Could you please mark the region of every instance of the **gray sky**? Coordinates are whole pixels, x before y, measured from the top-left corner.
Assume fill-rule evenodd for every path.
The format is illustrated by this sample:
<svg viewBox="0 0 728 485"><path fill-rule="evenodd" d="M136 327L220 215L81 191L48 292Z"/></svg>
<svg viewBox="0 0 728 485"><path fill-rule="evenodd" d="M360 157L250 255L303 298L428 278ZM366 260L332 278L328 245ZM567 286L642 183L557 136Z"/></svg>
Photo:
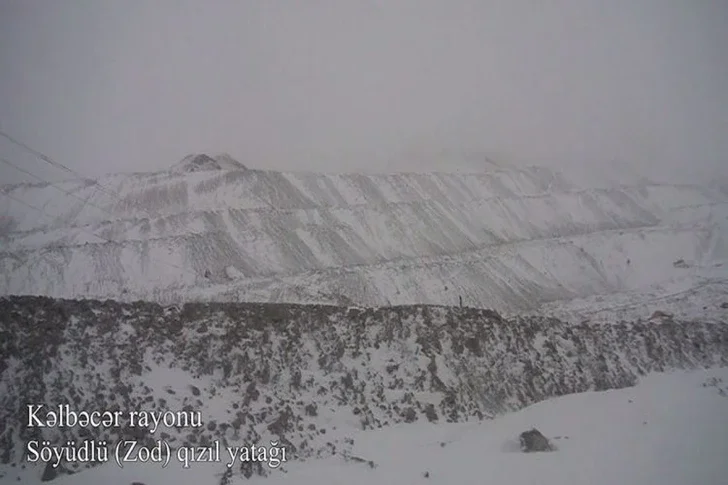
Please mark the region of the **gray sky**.
<svg viewBox="0 0 728 485"><path fill-rule="evenodd" d="M728 3L721 0L452 0L289 1L285 0L0 0L0 128L85 175L94 176L110 171L163 170L191 152L228 153L252 168L347 171L452 169L457 166L480 167L485 156L502 163L602 167L616 160L664 175L725 175L728 171ZM48 178L57 174L0 138L0 155ZM16 182L19 175L0 164L0 182Z"/></svg>

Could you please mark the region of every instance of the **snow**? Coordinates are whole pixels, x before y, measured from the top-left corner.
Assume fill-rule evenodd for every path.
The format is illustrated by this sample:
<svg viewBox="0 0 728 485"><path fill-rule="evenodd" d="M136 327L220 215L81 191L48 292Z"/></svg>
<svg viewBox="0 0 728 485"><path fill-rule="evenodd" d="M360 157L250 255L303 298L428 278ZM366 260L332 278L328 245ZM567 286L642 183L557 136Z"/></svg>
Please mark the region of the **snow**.
<svg viewBox="0 0 728 485"><path fill-rule="evenodd" d="M248 480L234 477L231 484L244 483L274 485L281 483L317 484L322 483L381 484L440 483L509 485L578 483L596 485L630 484L649 485L725 485L728 468L728 368L649 375L632 388L570 395L541 402L517 412L477 423L445 424L403 424L372 431L352 432L353 446L346 452L336 456L302 462L288 461L264 478L254 476ZM195 464L184 470L173 460L165 470L154 464L128 464L122 469L111 463L73 475L60 477L52 482L57 485L128 484L134 481L149 484L218 484L225 464ZM557 451L545 453L522 453L518 450L517 435L535 426L556 445ZM27 471L12 469L0 482L32 484L40 483L39 478Z"/></svg>
<svg viewBox="0 0 728 485"><path fill-rule="evenodd" d="M454 304L462 296L465 303L511 314L549 310L577 320L592 316L578 311L580 301L622 304L625 294L639 295L629 305L645 302L633 314L644 317L654 303L666 304L676 285L690 284L695 296L680 300L679 314L697 314L728 279L728 191L716 186L664 185L632 180L588 182L577 174L556 172L545 168L495 169L477 173L321 174L237 169L230 157L189 156L180 164L205 170L179 170L150 174L113 175L100 180L104 190L90 181L67 181L60 186L76 196L70 197L52 186L22 184L2 187L3 193L48 211L53 217L42 217L10 199L3 198L0 214L8 221L0 253L0 294L33 294L67 298L81 297L155 300L171 304L187 300L230 300L337 303L343 301L364 305L409 304ZM687 263L687 268L673 266L680 258Z"/></svg>
<svg viewBox="0 0 728 485"><path fill-rule="evenodd" d="M213 170L246 170L246 167L235 160L228 154L223 154L212 157L202 154L194 154L186 157L172 167L170 172L177 173L186 173Z"/></svg>
<svg viewBox="0 0 728 485"><path fill-rule="evenodd" d="M229 156L190 155L166 173L111 175L101 180L105 191L91 180L62 182L57 187L27 183L1 187L0 224L0 293L168 302L219 301L333 303L349 308L327 309L322 323L311 308L241 309L214 310L183 319L184 307L152 310L143 304L117 312L112 304L98 304L91 317L109 328L83 323L94 338L81 346L71 334L40 379L55 399L94 395L101 376L124 375L124 384L149 398L163 400L172 410L195 405L208 420L223 423L249 412L244 436L256 435L263 446L279 435L269 429L288 403L309 426L292 429L306 439L313 458L288 462L265 479L256 476L244 483L410 483L507 484L724 484L728 475L728 368L648 375L634 388L563 396L482 422L389 424L406 420L398 405L443 404L443 392L436 382L453 391L469 419L513 409L555 392L558 371L573 370L575 352L603 360L615 386L634 382L619 366L659 369L722 362L725 345L720 336L728 316L728 190L721 186L663 185L635 179L603 180L575 172L559 173L543 168L495 169L477 173L321 174L249 170ZM158 465L106 465L54 480L59 485L102 483L219 484L225 464L195 464L184 470L175 462L162 471ZM612 323L647 319L657 310L687 321L681 333L646 342L645 332L659 331L651 323L625 341L624 326L595 326L578 345L564 335L574 327L537 317L485 325L490 318L468 308L416 307L410 311L362 306L429 304L457 306L461 297L465 307L492 308L508 316L539 314L571 322ZM535 426L556 443L556 453L525 454L518 451L517 435ZM20 399L19 386L30 382L23 362L7 358L7 382L0 382L0 394ZM39 467L0 467L0 483L38 483ZM183 323L179 330L141 348L155 310L155 324ZM426 351L431 328L441 330L458 318L435 354ZM537 393L524 400L526 370L539 366ZM491 346L462 353L471 341L462 331L467 328ZM77 388L57 387L69 370L77 370ZM701 355L700 340L709 323L718 337L701 342L713 350ZM210 353L205 371L182 357ZM542 329L525 348L521 332L535 326ZM129 350L139 351L139 373L130 372ZM94 356L94 369L79 363L84 350ZM246 396L249 384L259 385L260 400ZM566 356L557 366L550 352L555 346ZM43 209L49 216L31 212L16 199ZM323 330L313 338L298 338L318 325ZM611 343L592 338L603 334L620 337ZM600 371L590 376L592 388L599 388ZM307 403L317 406L316 413L301 412ZM281 329L266 320L274 312ZM683 341L697 331L695 346ZM658 345L662 362L649 353ZM41 308L37 325L49 319ZM243 483L238 472L231 483Z"/></svg>
<svg viewBox="0 0 728 485"><path fill-rule="evenodd" d="M228 278L233 279L239 279L244 278L244 274L238 270L235 266L230 266L226 267L226 274Z"/></svg>

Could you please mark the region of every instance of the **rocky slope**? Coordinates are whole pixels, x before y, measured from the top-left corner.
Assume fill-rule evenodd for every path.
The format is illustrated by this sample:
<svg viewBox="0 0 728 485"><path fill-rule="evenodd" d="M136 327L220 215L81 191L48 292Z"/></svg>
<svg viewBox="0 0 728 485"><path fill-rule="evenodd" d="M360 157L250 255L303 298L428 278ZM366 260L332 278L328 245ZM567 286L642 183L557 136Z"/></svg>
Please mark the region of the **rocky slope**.
<svg viewBox="0 0 728 485"><path fill-rule="evenodd" d="M317 174L248 170L230 157L189 156L168 172L112 175L98 181L76 180L56 185L26 184L0 187L2 240L0 248L0 295L25 294L70 298L96 297L132 301L139 299L168 303L198 300L358 304L372 306L422 303L452 305L462 297L468 305L493 308L506 313L533 312L547 304L621 293L640 294L643 302L675 293L676 286L688 282L690 288L724 288L728 278L728 191L725 187L658 185L643 180L627 186L585 187L565 174L541 168L499 169L481 173ZM42 209L42 215L17 201Z"/></svg>
<svg viewBox="0 0 728 485"><path fill-rule="evenodd" d="M185 445L206 445L218 441L224 445L278 442L285 446L290 460L335 453L356 460L349 454L351 429L375 428L401 422L478 420L564 394L629 386L647 372L728 365L728 326L724 323L680 322L665 318L658 322L621 323L613 325L570 324L543 317L505 319L491 310L420 305L377 308L241 303L188 303L181 306L162 306L156 303L53 299L36 297L8 297L0 299L0 461L3 467L21 466L29 440L46 440L57 446L69 440L104 440L111 448L122 438L150 443L161 438L173 448ZM64 403L79 411L200 411L202 427L161 427L156 431L125 425L113 428L28 428L28 404L43 404L50 409ZM249 463L234 468L234 474L266 473L267 468ZM231 474L220 463L222 484Z"/></svg>

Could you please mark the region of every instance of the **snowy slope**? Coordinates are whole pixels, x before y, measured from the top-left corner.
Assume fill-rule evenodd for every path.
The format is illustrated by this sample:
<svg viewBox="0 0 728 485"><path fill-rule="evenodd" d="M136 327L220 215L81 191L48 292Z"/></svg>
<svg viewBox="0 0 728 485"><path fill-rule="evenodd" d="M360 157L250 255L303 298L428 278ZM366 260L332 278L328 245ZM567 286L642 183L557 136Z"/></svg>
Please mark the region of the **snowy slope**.
<svg viewBox="0 0 728 485"><path fill-rule="evenodd" d="M223 154L213 157L203 154L192 154L184 158L169 170L173 173L187 173L210 170L246 170L245 166L235 160L229 154Z"/></svg>
<svg viewBox="0 0 728 485"><path fill-rule="evenodd" d="M185 447L218 442L223 446L275 442L284 445L291 460L360 456L372 461L368 451L358 450L350 440L362 430L374 430L404 423L469 423L477 430L475 423L566 394L633 386L642 375L679 369L728 367L728 326L724 323L683 322L670 319L609 325L568 323L543 317L503 318L493 311L468 308L420 306L374 308L242 303L200 303L166 307L151 303L14 297L0 299L0 472L12 478L23 463L30 440L46 440L54 446L83 439L102 440L110 447L129 439L148 444L162 439L175 451ZM164 427L159 430L135 427L125 420L113 428L28 427L28 404L69 405L75 410L200 412L200 427ZM540 421L517 426L536 425L545 432L581 436L571 425ZM266 472L247 463L232 470L234 476ZM639 411L658 424L662 419L644 402ZM25 464L37 478L44 470L43 464ZM88 464L64 464L65 470L83 470ZM214 473L225 472L224 464L217 463Z"/></svg>
<svg viewBox="0 0 728 485"><path fill-rule="evenodd" d="M435 483L514 485L562 485L568 483L611 485L617 483L647 485L724 485L728 469L725 459L728 454L728 368L647 376L634 388L578 394L547 400L512 414L476 424L404 424L372 431L351 432L352 447L348 455L284 463L267 477L231 478L230 484L260 484L273 485L288 483L311 485L325 483L377 484L388 485ZM185 469L174 463L164 470L157 464L127 464L123 470L114 464L108 464L70 476L62 476L51 482L58 485L81 485L142 483L160 485L218 485L221 478L217 464L199 463ZM558 448L554 453L524 454L517 451L517 435L534 426L543 431ZM41 483L34 470L13 470L0 480L2 484L22 483L32 485Z"/></svg>
<svg viewBox="0 0 728 485"><path fill-rule="evenodd" d="M353 436L355 443L351 454L373 461L377 465L375 469L338 459L331 459L291 465L288 475L278 475L252 483L301 483L404 484L439 483L511 485L560 485L572 483L613 485L617 483L647 485L725 484L728 469L728 370L724 368L719 370L649 376L635 388L575 395L549 400L495 420L474 425L401 426L380 431L362 432ZM517 452L516 436L535 426L551 437L559 451L543 454L524 454ZM702 386L721 379L717 386Z"/></svg>
<svg viewBox="0 0 728 485"><path fill-rule="evenodd" d="M550 308L561 312L560 303L628 292L656 302L687 282L694 288L719 287L728 279L728 191L724 187L672 186L644 183L596 188L579 185L580 175L562 174L544 168L496 169L480 173L316 174L247 170L229 157L189 156L167 173L112 175L99 181L70 181L54 186L22 184L0 188L2 196L3 237L0 249L0 294L34 294L61 297L89 297L178 302L191 299L337 303L348 302L369 305L429 303L454 304L462 296L466 304L515 313ZM44 210L49 216L36 213L12 199L20 200ZM680 306L686 315L697 308Z"/></svg>

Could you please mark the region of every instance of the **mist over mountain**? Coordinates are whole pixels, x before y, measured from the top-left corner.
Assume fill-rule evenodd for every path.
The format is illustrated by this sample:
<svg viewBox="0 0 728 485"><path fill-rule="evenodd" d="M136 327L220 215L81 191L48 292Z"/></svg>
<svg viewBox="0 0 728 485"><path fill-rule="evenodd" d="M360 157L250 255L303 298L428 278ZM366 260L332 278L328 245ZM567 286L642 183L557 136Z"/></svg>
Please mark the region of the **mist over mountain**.
<svg viewBox="0 0 728 485"><path fill-rule="evenodd" d="M184 158L179 162L170 168L170 172L175 173L187 173L210 170L246 170L245 166L227 154L218 155L214 157L204 154L191 154Z"/></svg>
<svg viewBox="0 0 728 485"><path fill-rule="evenodd" d="M164 172L110 175L98 180L71 180L53 185L19 184L0 188L9 196L3 206L3 245L0 249L0 294L39 295L68 298L112 298L128 301L140 299L168 303L194 300L207 301L313 302L368 305L427 304L468 304L511 314L548 309L555 315L576 320L598 316L648 317L659 304L683 316L692 316L726 292L728 249L728 189L722 185L666 185L639 178L631 183L606 179L591 184L578 171L558 172L542 167L512 168L492 162L481 171L377 174L253 171L228 156L192 154ZM41 208L46 214L38 214L17 201Z"/></svg>
<svg viewBox="0 0 728 485"><path fill-rule="evenodd" d="M518 168L487 159L479 169L424 173L402 172L385 174L280 172L250 169L228 155L191 154L163 172L112 174L100 179L1 186L6 202L2 208L0 269L0 483L70 477L92 481L98 472L122 481L120 471L90 463L65 462L57 469L41 463L18 469L32 440L51 443L97 441L102 448L130 440L148 447L160 439L173 450L202 446L276 442L286 449L292 462L333 459L379 466L357 455L353 436L403 424L482 422L566 394L630 387L653 372L727 366L728 265L728 187L718 182L702 185L670 185L624 175L614 178L575 171L557 172L544 167ZM205 423L201 428L167 428L160 432L125 426L96 430L20 427L28 417L27 403L91 409L199 412ZM215 462L198 483L228 484L275 473L260 463L242 462L229 469Z"/></svg>
<svg viewBox="0 0 728 485"><path fill-rule="evenodd" d="M560 0L549 2L407 0L354 2L206 2L156 0L149 2L0 2L0 485L237 485L402 484L513 485L726 485L728 481L728 92L728 2Z"/></svg>

